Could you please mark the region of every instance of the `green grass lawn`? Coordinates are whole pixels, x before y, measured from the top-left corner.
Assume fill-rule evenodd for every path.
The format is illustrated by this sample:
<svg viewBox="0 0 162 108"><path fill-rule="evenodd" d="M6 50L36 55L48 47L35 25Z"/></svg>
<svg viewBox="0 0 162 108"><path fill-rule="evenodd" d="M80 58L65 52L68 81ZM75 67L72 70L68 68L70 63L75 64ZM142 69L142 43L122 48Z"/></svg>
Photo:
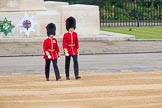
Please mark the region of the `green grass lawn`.
<svg viewBox="0 0 162 108"><path fill-rule="evenodd" d="M162 27L101 27L101 30L104 31L113 32L125 34L128 34L136 36L137 39L162 39ZM129 29L131 28L132 30L130 31Z"/></svg>

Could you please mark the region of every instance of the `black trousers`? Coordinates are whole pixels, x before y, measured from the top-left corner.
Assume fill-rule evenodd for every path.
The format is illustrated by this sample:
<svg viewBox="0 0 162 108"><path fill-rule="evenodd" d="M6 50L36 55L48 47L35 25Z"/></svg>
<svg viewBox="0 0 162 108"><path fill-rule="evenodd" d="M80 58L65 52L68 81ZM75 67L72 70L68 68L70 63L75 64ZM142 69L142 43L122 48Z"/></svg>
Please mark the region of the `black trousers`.
<svg viewBox="0 0 162 108"><path fill-rule="evenodd" d="M57 59L55 60L45 60L45 74L46 78L49 78L50 66L51 61L52 61L55 75L56 78L59 78L60 74L57 64Z"/></svg>
<svg viewBox="0 0 162 108"><path fill-rule="evenodd" d="M65 71L66 77L69 77L69 75L70 63L71 57L73 58L74 67L74 71L75 77L79 76L79 70L78 59L78 55L75 55L73 56L65 56Z"/></svg>

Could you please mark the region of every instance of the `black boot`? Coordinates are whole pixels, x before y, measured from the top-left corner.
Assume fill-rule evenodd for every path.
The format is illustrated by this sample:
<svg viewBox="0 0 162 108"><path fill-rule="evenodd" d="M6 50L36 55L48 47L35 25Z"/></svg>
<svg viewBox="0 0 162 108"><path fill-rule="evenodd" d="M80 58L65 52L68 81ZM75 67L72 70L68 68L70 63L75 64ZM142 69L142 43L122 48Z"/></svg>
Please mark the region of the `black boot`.
<svg viewBox="0 0 162 108"><path fill-rule="evenodd" d="M56 81L60 80L61 78L61 76L57 77L56 76Z"/></svg>
<svg viewBox="0 0 162 108"><path fill-rule="evenodd" d="M70 78L68 77L66 77L66 80L70 80Z"/></svg>
<svg viewBox="0 0 162 108"><path fill-rule="evenodd" d="M49 81L49 78L46 78L46 81Z"/></svg>
<svg viewBox="0 0 162 108"><path fill-rule="evenodd" d="M75 79L77 80L82 78L80 76L76 76Z"/></svg>

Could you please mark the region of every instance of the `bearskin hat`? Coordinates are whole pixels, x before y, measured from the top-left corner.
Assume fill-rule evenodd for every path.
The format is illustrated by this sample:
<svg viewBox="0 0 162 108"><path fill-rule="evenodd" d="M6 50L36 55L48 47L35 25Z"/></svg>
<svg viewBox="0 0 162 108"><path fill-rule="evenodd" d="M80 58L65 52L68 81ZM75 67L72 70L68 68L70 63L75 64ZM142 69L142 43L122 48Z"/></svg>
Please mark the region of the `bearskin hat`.
<svg viewBox="0 0 162 108"><path fill-rule="evenodd" d="M50 23L46 26L47 32L47 36L54 35L56 34L56 27L54 23Z"/></svg>
<svg viewBox="0 0 162 108"><path fill-rule="evenodd" d="M75 30L76 26L76 22L75 18L71 16L72 17L67 18L66 21L66 28L68 32L69 30L69 28L74 28Z"/></svg>

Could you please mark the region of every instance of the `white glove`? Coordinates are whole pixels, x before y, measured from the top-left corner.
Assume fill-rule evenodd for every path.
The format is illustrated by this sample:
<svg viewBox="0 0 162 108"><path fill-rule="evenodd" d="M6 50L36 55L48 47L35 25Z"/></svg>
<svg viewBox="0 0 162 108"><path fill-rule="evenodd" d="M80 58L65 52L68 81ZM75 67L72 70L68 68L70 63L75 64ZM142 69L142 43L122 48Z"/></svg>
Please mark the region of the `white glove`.
<svg viewBox="0 0 162 108"><path fill-rule="evenodd" d="M59 60L62 58L58 57L58 61Z"/></svg>
<svg viewBox="0 0 162 108"><path fill-rule="evenodd" d="M69 56L69 53L65 53L65 56Z"/></svg>
<svg viewBox="0 0 162 108"><path fill-rule="evenodd" d="M52 58L49 54L48 57L48 59L51 59Z"/></svg>

